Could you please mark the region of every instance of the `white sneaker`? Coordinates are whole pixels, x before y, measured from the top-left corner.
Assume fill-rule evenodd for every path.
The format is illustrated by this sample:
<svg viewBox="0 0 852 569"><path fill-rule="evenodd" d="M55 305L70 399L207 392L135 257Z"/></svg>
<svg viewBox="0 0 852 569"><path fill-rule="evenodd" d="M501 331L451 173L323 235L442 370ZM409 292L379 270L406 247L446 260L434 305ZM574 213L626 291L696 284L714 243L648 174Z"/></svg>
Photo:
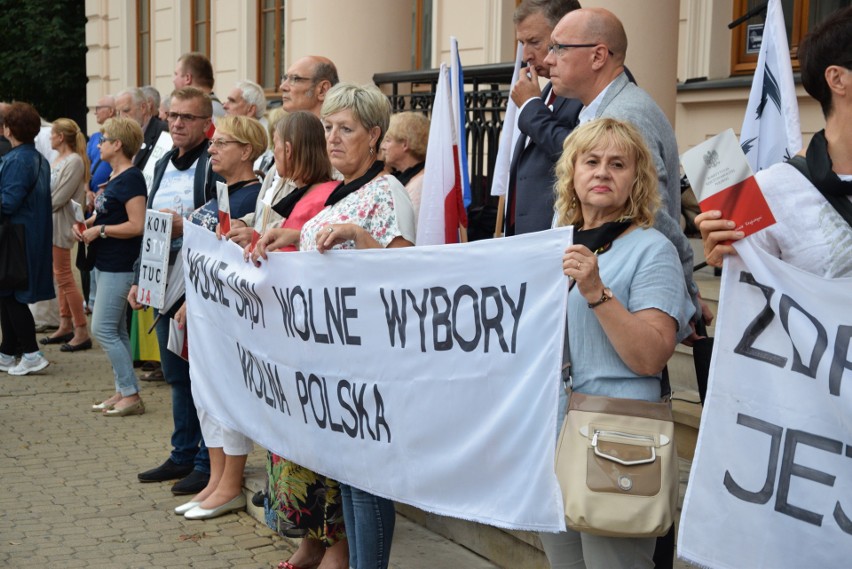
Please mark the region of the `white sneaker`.
<svg viewBox="0 0 852 569"><path fill-rule="evenodd" d="M0 371L8 371L16 365L16 359L14 356L10 355L0 352Z"/></svg>
<svg viewBox="0 0 852 569"><path fill-rule="evenodd" d="M48 366L49 362L40 351L29 354L24 354L18 364L8 370L9 375L21 376L42 370Z"/></svg>

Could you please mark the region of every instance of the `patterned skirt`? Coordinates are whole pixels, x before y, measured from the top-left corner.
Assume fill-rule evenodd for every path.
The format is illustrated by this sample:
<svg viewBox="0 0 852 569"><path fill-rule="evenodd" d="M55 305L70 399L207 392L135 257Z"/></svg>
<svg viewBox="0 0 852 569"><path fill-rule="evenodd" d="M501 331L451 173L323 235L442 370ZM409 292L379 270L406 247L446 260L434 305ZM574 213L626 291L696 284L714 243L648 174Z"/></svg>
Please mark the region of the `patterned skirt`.
<svg viewBox="0 0 852 569"><path fill-rule="evenodd" d="M267 491L265 501L265 515L268 526L283 536L309 538L321 540L327 548L346 538L340 491L338 482L314 472L269 451L267 457Z"/></svg>

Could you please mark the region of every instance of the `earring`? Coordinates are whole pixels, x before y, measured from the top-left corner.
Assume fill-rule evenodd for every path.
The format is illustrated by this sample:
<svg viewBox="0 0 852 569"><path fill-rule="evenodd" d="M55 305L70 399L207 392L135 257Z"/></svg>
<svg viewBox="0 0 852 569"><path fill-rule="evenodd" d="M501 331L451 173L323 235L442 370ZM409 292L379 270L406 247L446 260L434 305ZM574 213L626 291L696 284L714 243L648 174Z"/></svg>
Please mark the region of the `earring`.
<svg viewBox="0 0 852 569"><path fill-rule="evenodd" d="M570 203L570 209L576 209L578 202L576 196L573 196Z"/></svg>
<svg viewBox="0 0 852 569"><path fill-rule="evenodd" d="M375 153L373 148L372 145L369 149L369 154L371 158L373 157Z"/></svg>

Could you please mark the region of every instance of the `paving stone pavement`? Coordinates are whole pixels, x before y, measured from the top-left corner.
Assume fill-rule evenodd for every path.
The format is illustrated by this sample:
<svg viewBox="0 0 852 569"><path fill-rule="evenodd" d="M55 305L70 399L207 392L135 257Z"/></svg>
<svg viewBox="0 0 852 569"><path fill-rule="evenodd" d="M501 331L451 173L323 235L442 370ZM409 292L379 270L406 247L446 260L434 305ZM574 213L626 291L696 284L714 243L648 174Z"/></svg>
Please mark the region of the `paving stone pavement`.
<svg viewBox="0 0 852 569"><path fill-rule="evenodd" d="M90 411L90 406L108 397L114 391L111 368L104 352L96 344L93 350L75 353L61 353L58 346L46 346L44 351L52 365L38 374L16 378L0 371L0 480L0 566L15 569L55 567L101 569L124 568L273 568L297 548L298 542L280 537L244 511L205 521L189 521L171 511L189 498L172 496L170 482L141 484L136 473L157 466L168 457L172 425L169 387L162 382L141 382L141 395L148 409L144 415L110 419ZM496 566L467 550L399 516L390 566L394 569L449 568L492 569ZM263 470L265 451L257 448L248 459L247 476Z"/></svg>
<svg viewBox="0 0 852 569"><path fill-rule="evenodd" d="M46 346L44 352L52 364L43 372L19 378L0 372L0 503L0 566L12 569L44 568L133 569L165 568L246 569L275 567L297 549L297 541L280 537L245 511L206 521L189 521L171 511L189 498L171 495L171 482L142 484L137 481L137 473L161 464L168 456L172 424L169 386L162 382L140 382L146 414L112 419L90 411L90 406L113 394L113 377L107 357L96 343L93 350L75 353L61 353L58 346ZM496 569L496 565L398 514L391 559L391 569ZM247 460L246 477L256 483L264 468L265 451L257 447ZM677 559L675 569L692 567Z"/></svg>

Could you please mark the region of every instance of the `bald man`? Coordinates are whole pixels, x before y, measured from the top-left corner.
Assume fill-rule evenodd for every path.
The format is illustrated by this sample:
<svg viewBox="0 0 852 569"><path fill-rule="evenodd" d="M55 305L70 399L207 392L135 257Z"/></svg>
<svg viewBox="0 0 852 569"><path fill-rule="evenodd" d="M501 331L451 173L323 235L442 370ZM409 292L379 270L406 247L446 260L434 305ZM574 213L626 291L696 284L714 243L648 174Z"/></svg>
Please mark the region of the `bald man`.
<svg viewBox="0 0 852 569"><path fill-rule="evenodd" d="M340 81L335 66L328 58L313 55L301 58L292 64L282 78L279 88L282 92L282 106L287 112L304 111L311 112L319 117L322 104L329 89Z"/></svg>
<svg viewBox="0 0 852 569"><path fill-rule="evenodd" d="M608 117L632 123L642 134L654 160L662 203L656 217L655 228L662 232L677 248L688 289L699 314L703 311L693 277L693 251L679 224L681 203L678 148L673 129L666 116L646 91L629 81L624 68L628 42L622 23L613 13L601 8L575 10L564 16L556 26L551 36L552 49L544 61L550 68L550 76L554 91L560 96L579 99L583 105L579 115L579 125L599 117Z"/></svg>

